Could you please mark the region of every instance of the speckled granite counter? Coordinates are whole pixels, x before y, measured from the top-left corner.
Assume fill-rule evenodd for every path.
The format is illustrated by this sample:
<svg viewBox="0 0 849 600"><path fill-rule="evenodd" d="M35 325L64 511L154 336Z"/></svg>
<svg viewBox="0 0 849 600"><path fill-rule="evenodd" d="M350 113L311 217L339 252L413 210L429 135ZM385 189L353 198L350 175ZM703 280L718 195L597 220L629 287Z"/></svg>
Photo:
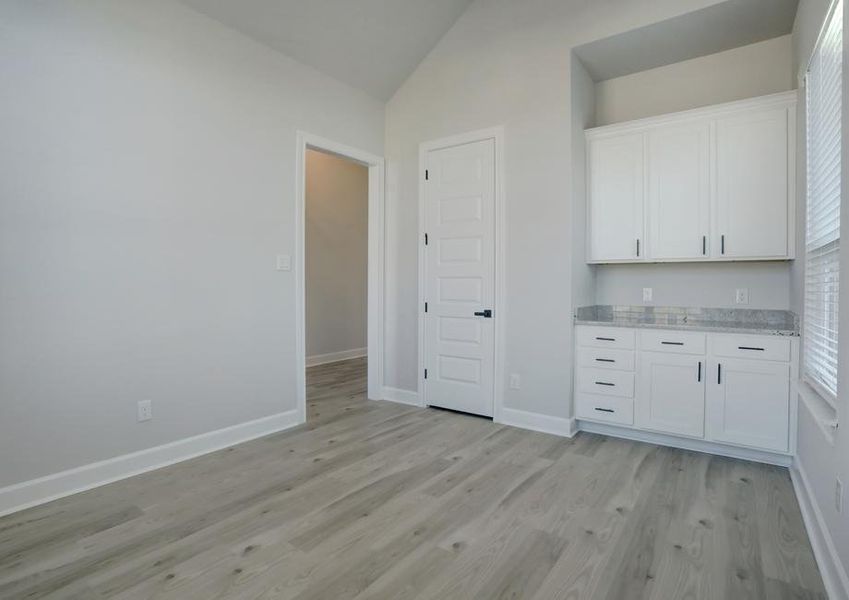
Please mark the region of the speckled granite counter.
<svg viewBox="0 0 849 600"><path fill-rule="evenodd" d="M775 310L681 307L596 305L577 308L575 316L575 324L641 328L647 328L681 330L695 330L783 336L799 336L798 317L791 311Z"/></svg>

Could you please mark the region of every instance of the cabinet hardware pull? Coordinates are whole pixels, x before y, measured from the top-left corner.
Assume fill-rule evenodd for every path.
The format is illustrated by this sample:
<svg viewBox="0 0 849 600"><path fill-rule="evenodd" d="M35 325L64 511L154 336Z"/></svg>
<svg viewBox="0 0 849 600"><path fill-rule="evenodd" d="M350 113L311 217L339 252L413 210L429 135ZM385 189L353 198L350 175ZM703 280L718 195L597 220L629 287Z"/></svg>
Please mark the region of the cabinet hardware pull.
<svg viewBox="0 0 849 600"><path fill-rule="evenodd" d="M721 384L721 364L718 364L717 373L717 384Z"/></svg>
<svg viewBox="0 0 849 600"><path fill-rule="evenodd" d="M725 254L725 234L721 235L721 254Z"/></svg>
<svg viewBox="0 0 849 600"><path fill-rule="evenodd" d="M613 359L597 358L595 360L598 362L614 363L617 362Z"/></svg>
<svg viewBox="0 0 849 600"><path fill-rule="evenodd" d="M702 364L700 360L698 363L698 370L697 381L700 382L701 382L702 367Z"/></svg>
<svg viewBox="0 0 849 600"><path fill-rule="evenodd" d="M738 345L738 349L742 350L761 351L765 351L765 348L759 347L739 346Z"/></svg>
<svg viewBox="0 0 849 600"><path fill-rule="evenodd" d="M603 337L597 337L594 339L602 341L616 341L616 339L615 338Z"/></svg>
<svg viewBox="0 0 849 600"><path fill-rule="evenodd" d="M593 409L600 412L612 413L616 412L612 409L596 407Z"/></svg>
<svg viewBox="0 0 849 600"><path fill-rule="evenodd" d="M639 257L640 255L640 240L638 237L636 240L636 256Z"/></svg>
<svg viewBox="0 0 849 600"><path fill-rule="evenodd" d="M678 346L682 346L685 344L682 342L674 342L662 341L661 344L666 345L673 345Z"/></svg>
<svg viewBox="0 0 849 600"><path fill-rule="evenodd" d="M702 237L702 254L705 255L706 255L706 237L704 234Z"/></svg>
<svg viewBox="0 0 849 600"><path fill-rule="evenodd" d="M596 386L597 385L614 387L615 385L614 383L604 382L599 381L595 381Z"/></svg>

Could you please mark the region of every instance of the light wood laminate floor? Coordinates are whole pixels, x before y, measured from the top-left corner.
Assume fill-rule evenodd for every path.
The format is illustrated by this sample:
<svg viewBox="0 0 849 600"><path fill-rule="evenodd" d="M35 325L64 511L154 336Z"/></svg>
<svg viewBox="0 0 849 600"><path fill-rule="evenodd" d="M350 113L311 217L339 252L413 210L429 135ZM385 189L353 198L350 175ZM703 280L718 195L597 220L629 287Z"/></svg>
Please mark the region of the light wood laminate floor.
<svg viewBox="0 0 849 600"><path fill-rule="evenodd" d="M567 439L501 426L479 418L364 399L365 361L360 359L308 369L309 421L306 425L0 519L0 598L219 599L501 599L777 599L826 597L786 469L587 434Z"/></svg>

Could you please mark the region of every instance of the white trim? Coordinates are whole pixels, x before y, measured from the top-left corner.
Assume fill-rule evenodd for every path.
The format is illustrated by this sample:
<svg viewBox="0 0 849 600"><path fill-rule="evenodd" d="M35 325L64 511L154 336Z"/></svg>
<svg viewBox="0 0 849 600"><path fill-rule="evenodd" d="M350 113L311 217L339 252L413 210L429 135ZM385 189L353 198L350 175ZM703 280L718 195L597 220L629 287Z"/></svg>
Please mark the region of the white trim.
<svg viewBox="0 0 849 600"><path fill-rule="evenodd" d="M425 223L425 195L424 182L427 152L434 150L491 139L495 146L495 225L494 229L495 255L495 296L493 309L495 334L494 339L494 357L493 420L501 423L504 397L503 375L505 366L505 327L507 315L505 298L506 230L506 217L504 163L504 126L496 126L420 143L419 147L418 194L419 219L418 224L418 350L418 397L420 406L427 406L424 375L425 347L424 309L425 293L425 260L424 245Z"/></svg>
<svg viewBox="0 0 849 600"><path fill-rule="evenodd" d="M384 357L384 317L385 229L385 163L383 158L356 148L298 130L296 146L295 245L296 375L297 403L300 421L306 422L306 388L305 375L306 361L305 338L305 172L307 147L327 152L362 163L369 168L368 229L368 319L367 329L368 379L367 394L369 399L380 399L382 392Z"/></svg>
<svg viewBox="0 0 849 600"><path fill-rule="evenodd" d="M796 460L790 470L791 479L799 504L803 519L828 597L836 600L842 598L849 598L849 577L840 559L827 525L810 487L809 481L801 464Z"/></svg>
<svg viewBox="0 0 849 600"><path fill-rule="evenodd" d="M383 392L383 400L419 407L420 405L419 398L417 392L390 387L384 387Z"/></svg>
<svg viewBox="0 0 849 600"><path fill-rule="evenodd" d="M706 453L733 458L781 466L789 467L792 461L792 457L788 455L732 446L701 440L680 437L587 421L578 420L578 430L636 441Z"/></svg>
<svg viewBox="0 0 849 600"><path fill-rule="evenodd" d="M363 357L367 355L367 348L363 347L342 351L317 355L308 356L305 361L306 367L318 366L351 359Z"/></svg>
<svg viewBox="0 0 849 600"><path fill-rule="evenodd" d="M516 409L502 407L501 412L501 418L495 421L502 424L535 431L571 438L577 432L575 418L565 418L552 416Z"/></svg>
<svg viewBox="0 0 849 600"><path fill-rule="evenodd" d="M292 410L150 448L100 461L35 479L0 488L0 517L5 515L153 470L290 428L299 424L298 410Z"/></svg>

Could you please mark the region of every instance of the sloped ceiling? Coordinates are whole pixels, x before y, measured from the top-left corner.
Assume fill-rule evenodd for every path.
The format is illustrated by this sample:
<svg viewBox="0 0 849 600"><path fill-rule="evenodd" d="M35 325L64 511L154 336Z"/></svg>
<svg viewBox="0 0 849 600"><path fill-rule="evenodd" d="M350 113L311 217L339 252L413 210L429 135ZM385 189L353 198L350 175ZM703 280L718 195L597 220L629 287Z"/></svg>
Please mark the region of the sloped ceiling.
<svg viewBox="0 0 849 600"><path fill-rule="evenodd" d="M473 0L182 0L184 4L228 26L297 60L382 100L388 99L466 9Z"/></svg>

